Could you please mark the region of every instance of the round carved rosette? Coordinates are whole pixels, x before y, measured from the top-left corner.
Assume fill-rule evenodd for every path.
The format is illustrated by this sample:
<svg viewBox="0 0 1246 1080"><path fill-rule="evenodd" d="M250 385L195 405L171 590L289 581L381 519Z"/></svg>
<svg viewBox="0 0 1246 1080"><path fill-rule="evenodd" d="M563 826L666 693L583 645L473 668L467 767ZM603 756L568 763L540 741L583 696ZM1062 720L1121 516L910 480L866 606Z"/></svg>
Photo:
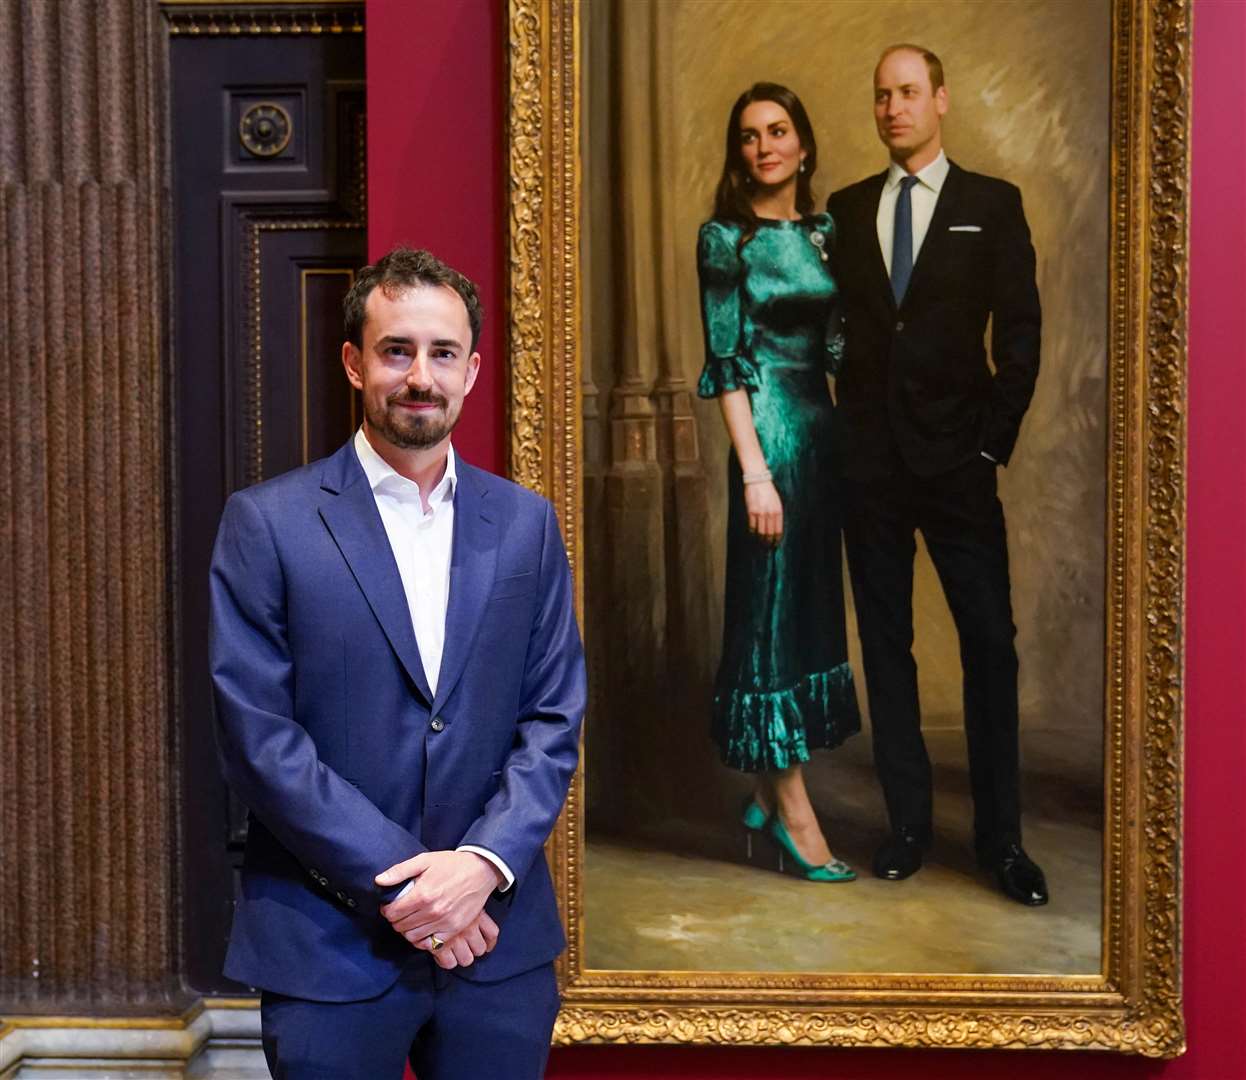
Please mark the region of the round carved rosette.
<svg viewBox="0 0 1246 1080"><path fill-rule="evenodd" d="M278 104L271 102L259 102L248 108L242 115L239 125L239 138L244 148L255 157L275 157L287 148L292 137L293 125L289 113Z"/></svg>

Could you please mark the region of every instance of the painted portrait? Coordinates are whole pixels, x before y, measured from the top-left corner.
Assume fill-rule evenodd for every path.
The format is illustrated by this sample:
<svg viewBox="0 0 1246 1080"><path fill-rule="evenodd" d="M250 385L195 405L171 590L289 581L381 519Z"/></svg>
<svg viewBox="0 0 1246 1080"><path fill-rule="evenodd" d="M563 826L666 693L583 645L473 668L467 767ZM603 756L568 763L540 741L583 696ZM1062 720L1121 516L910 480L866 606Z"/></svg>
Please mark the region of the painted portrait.
<svg viewBox="0 0 1246 1080"><path fill-rule="evenodd" d="M593 0L581 9L583 202L583 518L585 626L592 690L585 748L583 967L607 970L1072 975L1098 973L1103 950L1104 724L1112 5L1089 4L903 0L761 3L750 0ZM1043 869L1051 899L1042 906L1017 905L978 864L961 643L940 577L918 530L912 589L913 638L922 731L931 762L934 816L920 871L887 881L871 869L889 830L862 654L860 614L841 545L843 451L827 450L825 468L806 465L812 440L831 438L840 416L803 420L804 399L771 401L769 444L790 447L784 543L797 550L779 587L739 552L748 470L734 462L721 391L748 385L714 369L713 319L741 320L736 309L713 306L713 218L733 104L754 83L776 84L796 94L817 148L801 165L812 201L794 249L771 223L719 237L719 259L736 266L743 247L798 276L825 264L832 282L853 272L827 197L888 168L873 109L875 68L886 47L903 41L928 48L942 61L946 99L941 141L952 166L1016 185L1032 243L1042 328L1037 380L1015 440L994 472L1003 509L1019 672L1020 798L1025 849ZM818 655L788 711L805 709L809 731L777 735L778 750L746 745L757 730L783 728L783 711L735 724L731 714L765 711L746 691L724 706L724 655L756 648ZM751 804L759 774L796 763L827 850L808 864L843 868L819 878L804 871ZM741 591L787 588L765 614L770 628L739 640ZM774 332L828 335L826 379L844 410L834 335L855 330L789 324ZM791 320L754 287L753 342L764 339L766 313ZM973 244L973 215L942 224ZM717 350L748 356L748 341Z"/></svg>

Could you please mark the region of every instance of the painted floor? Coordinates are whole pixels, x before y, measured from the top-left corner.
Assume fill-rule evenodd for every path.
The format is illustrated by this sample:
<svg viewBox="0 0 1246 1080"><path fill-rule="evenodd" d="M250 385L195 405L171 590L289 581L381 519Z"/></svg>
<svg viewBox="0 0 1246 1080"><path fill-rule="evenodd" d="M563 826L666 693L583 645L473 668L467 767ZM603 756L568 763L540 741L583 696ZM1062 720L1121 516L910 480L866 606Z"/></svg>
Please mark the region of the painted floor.
<svg viewBox="0 0 1246 1080"><path fill-rule="evenodd" d="M777 872L777 854L767 842L754 839L752 863L746 860L744 832L734 826L736 795L724 802L721 831L671 825L659 836L588 836L585 873L584 959L591 969L1034 974L1095 974L1100 968L1102 801L1098 749L1071 732L1044 732L1025 741L1025 848L1046 872L1052 900L1046 907L1030 909L1005 898L989 875L975 868L968 825L971 818L961 732L947 730L926 734L936 773L936 842L922 870L902 883L874 879L868 868L874 847L884 838L882 805L869 755L868 736L857 738L833 753L820 755L807 767L807 783L834 852L856 867L860 877L853 883L817 884ZM747 778L740 778L740 798L749 790Z"/></svg>

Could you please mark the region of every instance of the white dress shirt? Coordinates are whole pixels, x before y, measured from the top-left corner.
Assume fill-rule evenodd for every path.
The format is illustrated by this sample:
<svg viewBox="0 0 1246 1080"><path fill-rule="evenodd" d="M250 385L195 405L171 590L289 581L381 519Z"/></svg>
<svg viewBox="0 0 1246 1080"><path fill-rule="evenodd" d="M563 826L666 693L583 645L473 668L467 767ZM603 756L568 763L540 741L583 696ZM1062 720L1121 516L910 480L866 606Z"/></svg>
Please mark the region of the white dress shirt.
<svg viewBox="0 0 1246 1080"><path fill-rule="evenodd" d="M915 174L919 182L911 188L912 222L912 254L915 265L933 216L939 194L949 171L949 161L941 149L936 159ZM902 178L909 175L902 166L892 161L881 193L876 221L878 238L887 272L890 277L893 251L895 209Z"/></svg>
<svg viewBox="0 0 1246 1080"><path fill-rule="evenodd" d="M398 567L425 676L432 694L436 694L445 640L445 626L449 595L454 513L454 493L457 482L456 459L452 447L448 449L445 472L428 497L429 511L424 511L419 484L397 473L371 446L361 426L355 437L354 448L368 481ZM515 877L502 859L494 853L470 844L456 850L471 851L490 861L503 875L508 889Z"/></svg>

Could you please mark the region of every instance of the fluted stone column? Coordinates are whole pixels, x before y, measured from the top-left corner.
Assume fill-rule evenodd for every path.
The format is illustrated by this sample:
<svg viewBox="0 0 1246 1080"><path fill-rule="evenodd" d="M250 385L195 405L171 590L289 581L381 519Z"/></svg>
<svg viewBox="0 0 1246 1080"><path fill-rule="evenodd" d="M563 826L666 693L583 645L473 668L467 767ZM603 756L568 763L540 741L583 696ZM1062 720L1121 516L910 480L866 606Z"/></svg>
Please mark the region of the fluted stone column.
<svg viewBox="0 0 1246 1080"><path fill-rule="evenodd" d="M174 854L176 835L172 767L167 457L172 430L166 352L162 40L152 0L0 0L0 334L6 367L0 438L0 898L0 1012L152 1012L177 1007Z"/></svg>

